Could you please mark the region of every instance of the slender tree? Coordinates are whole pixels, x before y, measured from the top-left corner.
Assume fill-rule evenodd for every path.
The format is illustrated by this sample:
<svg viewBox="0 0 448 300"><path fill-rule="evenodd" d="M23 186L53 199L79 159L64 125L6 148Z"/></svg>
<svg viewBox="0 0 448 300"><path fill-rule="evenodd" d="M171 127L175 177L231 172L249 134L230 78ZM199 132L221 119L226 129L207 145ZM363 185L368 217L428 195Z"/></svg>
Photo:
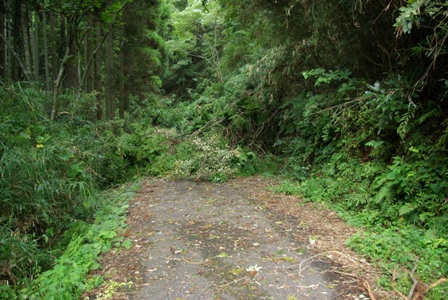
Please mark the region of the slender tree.
<svg viewBox="0 0 448 300"><path fill-rule="evenodd" d="M94 83L94 87L97 92L96 106L97 120L103 120L103 92L102 94L103 87L101 75L102 73L102 48L98 47L98 51L95 57L95 70ZM100 24L99 18L96 18L96 24L97 24L95 32L96 40L97 45L101 39L102 41L102 33L101 26L97 26Z"/></svg>
<svg viewBox="0 0 448 300"><path fill-rule="evenodd" d="M48 44L47 25L47 15L45 10L42 10L42 30L43 38L42 36L43 42L44 63L45 76L45 80L44 78L45 83L46 91L49 92L51 88L50 69L49 62L49 48Z"/></svg>
<svg viewBox="0 0 448 300"><path fill-rule="evenodd" d="M6 79L7 59L7 46L5 42L1 40L0 41L0 77L1 81ZM7 35L7 29L6 31L7 25L6 3L6 1L2 1L0 4L0 32L5 38Z"/></svg>
<svg viewBox="0 0 448 300"><path fill-rule="evenodd" d="M114 47L113 34L109 33L106 39L104 55L105 63L105 78L106 82L105 85L106 117L109 121L110 120L114 119L115 115L115 107L114 88L115 84L114 83L114 60L113 58L114 54L113 45Z"/></svg>

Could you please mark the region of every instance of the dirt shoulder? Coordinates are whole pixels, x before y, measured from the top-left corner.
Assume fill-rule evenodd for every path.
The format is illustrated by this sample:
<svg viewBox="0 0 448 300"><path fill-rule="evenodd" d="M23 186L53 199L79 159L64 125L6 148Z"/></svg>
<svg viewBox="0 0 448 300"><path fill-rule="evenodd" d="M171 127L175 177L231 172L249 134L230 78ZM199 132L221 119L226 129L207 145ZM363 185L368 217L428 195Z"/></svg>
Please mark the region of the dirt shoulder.
<svg viewBox="0 0 448 300"><path fill-rule="evenodd" d="M388 296L375 289L374 282L378 273L369 263L345 247L345 240L355 232L333 212L316 204L306 203L292 196L273 194L266 189L277 182L273 179L258 177L234 179L222 184L148 179L143 184L138 196L130 204L126 237L132 240L133 248L110 252L101 259L103 267L100 271L108 283L84 296L88 299L104 299L110 296L114 299L289 299L369 299L369 294L376 293L382 300ZM112 295L110 286L122 286Z"/></svg>

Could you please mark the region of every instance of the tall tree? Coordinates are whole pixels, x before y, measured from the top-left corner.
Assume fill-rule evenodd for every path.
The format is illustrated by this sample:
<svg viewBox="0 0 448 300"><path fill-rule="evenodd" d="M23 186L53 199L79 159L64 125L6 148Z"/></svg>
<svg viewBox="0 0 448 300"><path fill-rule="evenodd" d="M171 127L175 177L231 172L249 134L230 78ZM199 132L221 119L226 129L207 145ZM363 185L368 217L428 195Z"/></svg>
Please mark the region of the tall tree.
<svg viewBox="0 0 448 300"><path fill-rule="evenodd" d="M115 105L114 88L115 84L114 79L115 81L114 70L114 46L113 33L110 32L107 36L105 44L105 49L104 53L105 59L105 81L106 79L105 85L106 117L109 121L115 118Z"/></svg>
<svg viewBox="0 0 448 300"><path fill-rule="evenodd" d="M45 75L44 80L47 93L50 92L51 87L50 83L51 81L50 77L49 54L48 37L47 32L47 15L45 10L42 10L42 30L43 38L42 36L43 42L44 63L44 65Z"/></svg>
<svg viewBox="0 0 448 300"><path fill-rule="evenodd" d="M70 104L65 100L61 102L60 95L62 88L75 89L79 92L97 92L98 102L97 118L102 119L102 101L106 101L106 114L109 119L114 117L115 107L115 94L120 96L120 116L124 118L124 113L129 107L129 98L133 95L137 96L143 104L147 92L157 91L161 85L160 77L164 71L164 61L167 56L164 49L163 40L159 34L167 29L167 5L165 0L125 0L119 1L99 0L63 1L55 0L39 1L7 0L0 3L0 65L2 78L13 81L24 80L33 81L42 80L46 89L53 91L50 116L53 120L61 109L65 111L69 108L59 106Z"/></svg>
<svg viewBox="0 0 448 300"><path fill-rule="evenodd" d="M97 47L98 51L95 57L94 63L95 67L94 87L97 92L96 103L96 111L97 115L96 116L97 120L103 120L103 92L102 94L103 87L101 75L102 73L102 51L100 47ZM96 17L95 24L97 24L95 31L96 41L97 45L101 39L102 41L102 33L101 26L97 26L100 24L99 18Z"/></svg>
<svg viewBox="0 0 448 300"><path fill-rule="evenodd" d="M6 72L7 66L6 67L7 58L6 60L7 54L7 46L5 42L0 42L0 77L2 80L6 79ZM7 29L6 31L7 25L6 2L7 1L2 1L0 4L0 32L4 37L7 36Z"/></svg>
<svg viewBox="0 0 448 300"><path fill-rule="evenodd" d="M178 90L180 85L186 89L194 87L197 82L196 77L199 76L209 77L210 76L220 82L224 80L221 68L221 57L224 44L223 33L228 27L223 10L217 1L208 1L206 7L203 6L203 1L197 0L190 0L185 3L181 1L175 1L176 9L172 19L172 39L169 40L168 44L173 60L171 68L172 73L166 85L169 90L173 84L173 89Z"/></svg>

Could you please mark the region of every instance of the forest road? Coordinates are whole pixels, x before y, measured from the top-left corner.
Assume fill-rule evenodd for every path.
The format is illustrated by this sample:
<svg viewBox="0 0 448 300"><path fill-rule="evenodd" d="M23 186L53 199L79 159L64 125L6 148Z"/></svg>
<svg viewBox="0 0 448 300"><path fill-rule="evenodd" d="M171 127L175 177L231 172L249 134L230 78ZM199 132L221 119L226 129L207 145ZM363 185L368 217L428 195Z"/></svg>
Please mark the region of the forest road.
<svg viewBox="0 0 448 300"><path fill-rule="evenodd" d="M316 254L315 246L325 239L325 228L334 229L345 225L334 213L320 209L313 210L296 204L296 200L284 195L276 195L266 190L269 180L261 177L236 178L221 184L202 182L174 181L148 179L143 183L139 195L130 202L126 238L131 239L133 244L131 248L109 253L103 259L104 273L116 282L133 282L114 295L113 299L148 299L152 300L209 299L239 299L243 300L254 299L368 299L359 281L344 276L335 271L343 265L335 260L335 256L339 251L322 251L327 249L317 249L323 255ZM345 239L351 232L340 229L332 238L341 234ZM299 215L293 213L307 208L309 214ZM321 222L321 231L312 224Z"/></svg>

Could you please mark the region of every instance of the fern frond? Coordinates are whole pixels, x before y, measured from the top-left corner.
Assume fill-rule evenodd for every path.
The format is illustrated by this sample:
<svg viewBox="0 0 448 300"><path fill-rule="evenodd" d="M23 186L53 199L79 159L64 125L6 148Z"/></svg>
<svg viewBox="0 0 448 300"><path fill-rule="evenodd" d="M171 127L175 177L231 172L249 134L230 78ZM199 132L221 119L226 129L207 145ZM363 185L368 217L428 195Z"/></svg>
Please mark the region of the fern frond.
<svg viewBox="0 0 448 300"><path fill-rule="evenodd" d="M431 119L429 118L440 116L441 111L440 110L439 108L434 108L420 117L419 117L417 121L419 125L420 124L421 124L428 119Z"/></svg>
<svg viewBox="0 0 448 300"><path fill-rule="evenodd" d="M373 198L373 202L376 204L379 204L383 202L392 203L395 198L395 194L391 188L389 187L391 186L383 186L379 191Z"/></svg>
<svg viewBox="0 0 448 300"><path fill-rule="evenodd" d="M404 113L401 118L399 122L399 125L397 129L397 132L402 139L404 139L406 135L410 130L411 126L411 120L413 119L418 106L416 105L412 102L410 102L408 108L407 112Z"/></svg>

